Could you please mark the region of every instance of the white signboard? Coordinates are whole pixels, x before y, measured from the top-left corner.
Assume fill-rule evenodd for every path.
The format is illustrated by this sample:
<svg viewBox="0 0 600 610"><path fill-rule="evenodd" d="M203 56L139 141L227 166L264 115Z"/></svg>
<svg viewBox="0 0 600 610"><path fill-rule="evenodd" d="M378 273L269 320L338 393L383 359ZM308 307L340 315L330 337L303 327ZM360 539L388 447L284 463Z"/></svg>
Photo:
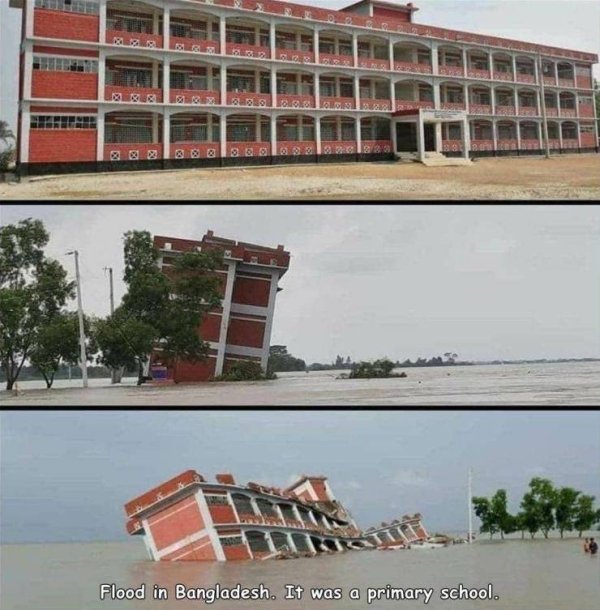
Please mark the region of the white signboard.
<svg viewBox="0 0 600 610"><path fill-rule="evenodd" d="M423 120L434 120L457 121L461 121L465 119L466 115L466 111L442 110L422 110L422 116Z"/></svg>

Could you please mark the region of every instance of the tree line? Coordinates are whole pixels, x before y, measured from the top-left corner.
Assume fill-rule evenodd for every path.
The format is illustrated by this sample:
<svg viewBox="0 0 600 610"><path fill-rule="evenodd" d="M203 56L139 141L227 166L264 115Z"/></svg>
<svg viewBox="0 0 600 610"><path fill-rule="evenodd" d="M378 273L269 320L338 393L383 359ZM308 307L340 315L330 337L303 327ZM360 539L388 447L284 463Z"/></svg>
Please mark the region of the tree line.
<svg viewBox="0 0 600 610"><path fill-rule="evenodd" d="M584 532L600 525L600 510L594 506L595 498L571 487L557 487L547 478L535 477L530 480L529 486L520 503L520 511L514 515L510 513L507 506L508 502L506 489L498 489L491 498L479 497L472 497L474 512L481 522L480 532L489 534L490 538L499 533L503 540L505 535L520 531L523 539L527 531L532 540L540 531L546 539L552 530L558 531L563 539L564 532L577 531L580 538Z"/></svg>

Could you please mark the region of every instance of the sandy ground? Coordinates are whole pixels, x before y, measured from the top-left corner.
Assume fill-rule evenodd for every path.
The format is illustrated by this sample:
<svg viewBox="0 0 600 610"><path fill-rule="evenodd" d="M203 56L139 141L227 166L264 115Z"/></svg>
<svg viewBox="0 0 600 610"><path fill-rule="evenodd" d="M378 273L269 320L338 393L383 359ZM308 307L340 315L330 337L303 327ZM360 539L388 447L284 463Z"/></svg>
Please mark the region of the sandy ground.
<svg viewBox="0 0 600 610"><path fill-rule="evenodd" d="M233 199L395 199L600 199L600 154L554 156L550 161L540 157L481 159L466 167L450 167L428 168L420 164L376 163L363 163L224 169L200 169L169 171L115 173L33 178L24 181L20 184L0 184L0 200L17 199Z"/></svg>

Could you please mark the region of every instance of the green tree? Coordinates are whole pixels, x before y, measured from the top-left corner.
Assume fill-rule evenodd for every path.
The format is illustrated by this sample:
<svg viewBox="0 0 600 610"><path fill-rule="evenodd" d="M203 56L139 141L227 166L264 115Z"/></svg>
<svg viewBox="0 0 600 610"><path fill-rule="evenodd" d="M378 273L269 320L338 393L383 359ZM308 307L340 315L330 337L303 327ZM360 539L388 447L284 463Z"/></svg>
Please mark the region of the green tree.
<svg viewBox="0 0 600 610"><path fill-rule="evenodd" d="M6 376L8 391L12 388L19 375L35 344L35 340L42 327L50 323L54 317L58 315L68 299L73 297L75 283L67 281L67 273L59 262L45 256L44 249L49 240L49 236L41 221L29 218L0 228L0 360Z"/></svg>
<svg viewBox="0 0 600 610"><path fill-rule="evenodd" d="M104 323L96 324L97 339L102 351L101 361L110 367L131 366L133 362L138 370L138 384L143 383L143 370L150 357L153 348L160 344L163 361L174 363L178 360L195 361L204 359L208 355L209 344L200 337L199 330L204 315L211 309L221 304L220 288L221 280L215 270L222 265L223 251L189 252L174 256L174 261L167 274L162 272L157 265L159 253L154 247L151 234L146 231L129 231L124 236L124 279L127 289L118 312Z"/></svg>
<svg viewBox="0 0 600 610"><path fill-rule="evenodd" d="M77 312L60 312L40 328L35 337L29 358L31 362L42 375L46 383L47 388L51 388L56 374L62 362L73 365L77 364L80 356L79 337L79 324ZM87 360L92 360L90 355L95 349L91 341L89 320L84 317L84 327L87 340L86 345Z"/></svg>
<svg viewBox="0 0 600 610"><path fill-rule="evenodd" d="M483 533L490 533L490 539L492 539L494 534L498 531L498 528L495 516L493 512L492 506L488 498L482 497L473 497L472 502L475 514L480 519L481 523L480 531Z"/></svg>
<svg viewBox="0 0 600 610"><path fill-rule="evenodd" d="M584 531L590 530L600 519L600 509L595 509L594 506L595 497L590 495L580 494L575 503L573 514L573 529L578 531L578 536L581 538Z"/></svg>
<svg viewBox="0 0 600 610"><path fill-rule="evenodd" d="M0 141L2 145L0 148L0 171L7 171L9 168L14 158L15 150L15 143L16 139L13 132L9 127L7 121L0 120Z"/></svg>
<svg viewBox="0 0 600 610"><path fill-rule="evenodd" d="M306 364L304 360L295 357L288 353L286 346L280 345L275 345L270 347L270 353L267 370L273 372L298 371L302 371L306 370Z"/></svg>
<svg viewBox="0 0 600 610"><path fill-rule="evenodd" d="M532 539L535 538L536 533L540 530L540 518L538 512L538 506L535 498L533 492L529 491L524 494L521 504L522 511L519 520L521 528L527 531Z"/></svg>
<svg viewBox="0 0 600 610"><path fill-rule="evenodd" d="M560 533L562 539L564 535L564 531L570 531L574 529L574 525L575 511L577 499L582 493L570 487L562 487L556 491L556 497L555 516L556 526Z"/></svg>
<svg viewBox="0 0 600 610"><path fill-rule="evenodd" d="M507 493L505 489L498 489L491 499L490 504L490 509L493 519L502 539L504 539L504 534L509 534L517 530L517 523L516 518L509 513L507 509Z"/></svg>
<svg viewBox="0 0 600 610"><path fill-rule="evenodd" d="M556 491L551 481L540 477L534 477L530 482L530 489L533 495L539 520L539 526L545 538L548 538L549 531L553 529L555 525L554 509L556 504Z"/></svg>

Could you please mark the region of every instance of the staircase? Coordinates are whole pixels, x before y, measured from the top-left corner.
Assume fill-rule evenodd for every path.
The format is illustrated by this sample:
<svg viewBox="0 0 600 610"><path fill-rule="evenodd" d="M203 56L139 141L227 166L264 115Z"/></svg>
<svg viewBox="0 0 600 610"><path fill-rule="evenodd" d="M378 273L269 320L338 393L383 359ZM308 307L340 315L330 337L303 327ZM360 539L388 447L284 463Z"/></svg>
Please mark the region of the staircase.
<svg viewBox="0 0 600 610"><path fill-rule="evenodd" d="M463 166L473 164L470 160L462 158L447 158L444 154L437 152L426 152L423 164L428 167L455 166ZM419 162L419 157L417 153L401 152L395 155L397 162Z"/></svg>

